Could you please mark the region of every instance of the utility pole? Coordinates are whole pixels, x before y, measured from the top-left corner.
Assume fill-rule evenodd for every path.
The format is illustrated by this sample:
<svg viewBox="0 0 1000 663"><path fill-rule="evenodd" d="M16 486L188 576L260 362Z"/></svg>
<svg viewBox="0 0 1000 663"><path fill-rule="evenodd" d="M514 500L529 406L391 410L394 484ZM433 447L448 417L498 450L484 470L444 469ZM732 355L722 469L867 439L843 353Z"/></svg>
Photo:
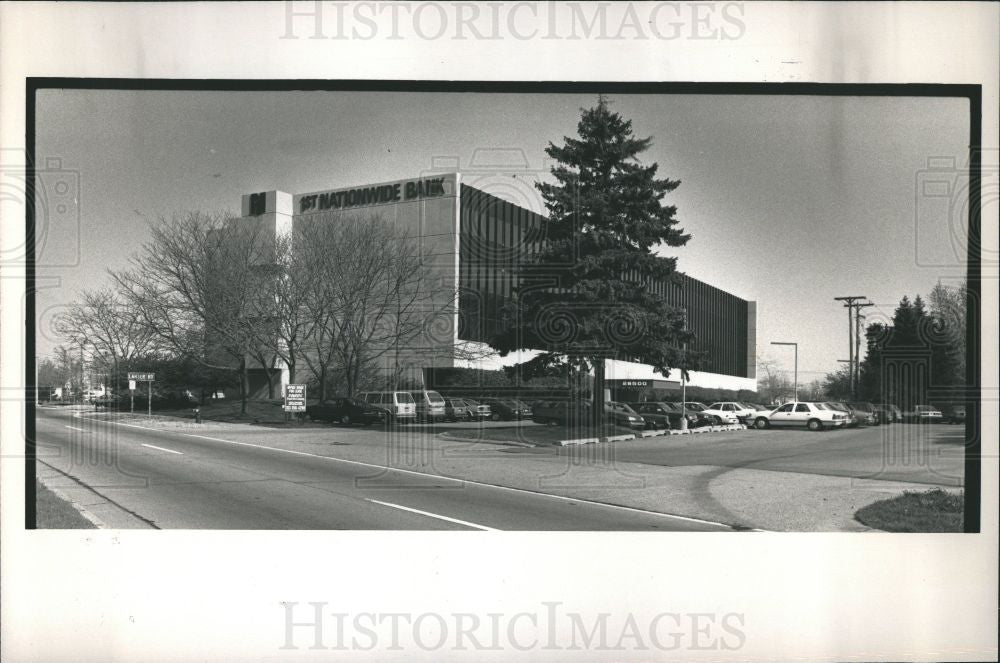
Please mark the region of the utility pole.
<svg viewBox="0 0 1000 663"><path fill-rule="evenodd" d="M856 394L857 386L856 382L857 368L859 364L858 358L856 352L856 347L859 351L859 341L855 340L855 332L858 325L855 319L855 309L859 306L856 302L859 300L866 300L867 296L844 296L840 297L835 297L834 300L845 302L844 307L848 309L849 353L849 363L850 391L853 398ZM860 333L859 327L856 332Z"/></svg>

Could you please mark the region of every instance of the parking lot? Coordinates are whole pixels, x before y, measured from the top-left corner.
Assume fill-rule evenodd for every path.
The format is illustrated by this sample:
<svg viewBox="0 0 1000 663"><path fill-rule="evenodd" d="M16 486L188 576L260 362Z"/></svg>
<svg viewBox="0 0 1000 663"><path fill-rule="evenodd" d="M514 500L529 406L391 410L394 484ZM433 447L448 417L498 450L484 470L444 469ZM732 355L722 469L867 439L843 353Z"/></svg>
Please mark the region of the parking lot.
<svg viewBox="0 0 1000 663"><path fill-rule="evenodd" d="M964 473L965 426L901 424L887 426L864 427L814 432L798 428L739 431L637 439L613 444L615 461L670 466L713 466L802 473L952 486L962 486ZM573 453L553 450L548 453Z"/></svg>

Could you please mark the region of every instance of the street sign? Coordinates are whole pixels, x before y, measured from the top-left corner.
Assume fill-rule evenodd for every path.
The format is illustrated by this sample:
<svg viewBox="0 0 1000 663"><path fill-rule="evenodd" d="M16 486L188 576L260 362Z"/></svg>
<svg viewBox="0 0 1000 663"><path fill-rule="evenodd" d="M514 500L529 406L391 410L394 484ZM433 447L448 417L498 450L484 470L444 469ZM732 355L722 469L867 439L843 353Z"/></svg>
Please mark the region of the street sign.
<svg viewBox="0 0 1000 663"><path fill-rule="evenodd" d="M146 381L148 389L147 400L147 414L151 417L152 401L152 384L155 375L154 373L128 372L129 388L134 392L136 386L135 382L142 381ZM134 394L133 392L130 407L130 413L134 415Z"/></svg>
<svg viewBox="0 0 1000 663"><path fill-rule="evenodd" d="M288 412L304 412L306 409L306 384L290 384L286 386L284 407L282 408Z"/></svg>

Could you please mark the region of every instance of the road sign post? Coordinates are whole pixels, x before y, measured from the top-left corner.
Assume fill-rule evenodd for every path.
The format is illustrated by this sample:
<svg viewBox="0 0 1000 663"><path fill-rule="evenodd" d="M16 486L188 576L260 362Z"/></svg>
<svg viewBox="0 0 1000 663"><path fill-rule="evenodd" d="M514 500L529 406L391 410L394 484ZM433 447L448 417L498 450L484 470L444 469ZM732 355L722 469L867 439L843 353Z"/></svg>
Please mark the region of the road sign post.
<svg viewBox="0 0 1000 663"><path fill-rule="evenodd" d="M136 382L145 381L148 385L148 391L147 416L151 417L152 387L152 383L155 379L155 373L128 372L128 377L131 394L131 412L134 416L134 391Z"/></svg>

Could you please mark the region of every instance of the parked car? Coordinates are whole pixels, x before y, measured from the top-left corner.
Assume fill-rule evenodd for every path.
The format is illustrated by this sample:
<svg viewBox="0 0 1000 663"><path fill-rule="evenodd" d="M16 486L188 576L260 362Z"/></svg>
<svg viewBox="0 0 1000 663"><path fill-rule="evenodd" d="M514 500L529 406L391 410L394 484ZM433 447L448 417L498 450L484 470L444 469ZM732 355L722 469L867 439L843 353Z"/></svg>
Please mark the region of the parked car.
<svg viewBox="0 0 1000 663"><path fill-rule="evenodd" d="M642 429L646 427L646 423L645 419L627 404L615 401L607 401L605 407L615 425L630 428Z"/></svg>
<svg viewBox="0 0 1000 663"><path fill-rule="evenodd" d="M578 401L541 400L534 402L532 420L536 423L550 425L562 425L566 426L575 425L585 425L589 418L589 403Z"/></svg>
<svg viewBox="0 0 1000 663"><path fill-rule="evenodd" d="M461 399L469 406L471 416L476 419L481 420L492 419L492 412L491 407L487 404L482 403L477 400L468 398Z"/></svg>
<svg viewBox="0 0 1000 663"><path fill-rule="evenodd" d="M842 412L847 415L847 423L843 424L848 428L856 428L862 424L855 415L853 409L845 403L840 401L826 401L824 404L829 408L837 412Z"/></svg>
<svg viewBox="0 0 1000 663"><path fill-rule="evenodd" d="M382 407L387 410L389 416L387 422L389 424L416 421L416 405L411 394L406 391L372 391L359 394L358 399L373 405Z"/></svg>
<svg viewBox="0 0 1000 663"><path fill-rule="evenodd" d="M715 402L706 407L706 411L711 414L722 413L722 418L728 423L745 423L755 415L756 411L739 402Z"/></svg>
<svg viewBox="0 0 1000 663"><path fill-rule="evenodd" d="M578 426L589 426L591 422L592 403L588 400L576 401L541 401L535 404L535 408L532 419L537 423L555 425ZM609 400L605 405L608 421L617 426L632 428L644 428L646 424L645 419L626 404Z"/></svg>
<svg viewBox="0 0 1000 663"><path fill-rule="evenodd" d="M879 423L887 425L893 423L896 419L893 410L888 406L884 404L873 404L873 407L878 414L879 419Z"/></svg>
<svg viewBox="0 0 1000 663"><path fill-rule="evenodd" d="M899 422L903 422L903 414L899 407L895 405L887 403L881 403L875 405L887 411L889 417L883 419L884 421Z"/></svg>
<svg viewBox="0 0 1000 663"><path fill-rule="evenodd" d="M767 415L758 415L754 424L756 428L804 426L813 431L829 428L835 428L842 427L846 424L848 415L844 412L835 410L824 403L801 402L793 401L779 407Z"/></svg>
<svg viewBox="0 0 1000 663"><path fill-rule="evenodd" d="M425 390L414 390L409 392L413 398L416 406L416 420L424 422L431 423L445 419L445 400L438 392Z"/></svg>
<svg viewBox="0 0 1000 663"><path fill-rule="evenodd" d="M699 415L699 425L720 425L727 422L719 412L708 412L704 404L697 402L672 402L679 409L683 405L685 412L693 412Z"/></svg>
<svg viewBox="0 0 1000 663"><path fill-rule="evenodd" d="M667 430L675 428L677 429L681 428L681 414L665 403L653 402L634 402L629 404L631 408L644 418L647 428ZM698 415L690 414L691 420L696 419Z"/></svg>
<svg viewBox="0 0 1000 663"><path fill-rule="evenodd" d="M845 426L853 428L861 425L861 422L853 409L848 404L841 402L826 402L825 404L830 408L836 411L842 412L847 415L847 421Z"/></svg>
<svg viewBox="0 0 1000 663"><path fill-rule="evenodd" d="M371 404L358 398L342 397L335 397L326 401L307 405L306 410L306 416L313 421L326 421L347 426L355 424L371 425L375 423L383 424L387 422L389 413L385 408Z"/></svg>
<svg viewBox="0 0 1000 663"><path fill-rule="evenodd" d="M939 423L943 421L943 415L941 411L932 405L916 405L913 411L907 411L903 413L904 420L916 423Z"/></svg>
<svg viewBox="0 0 1000 663"><path fill-rule="evenodd" d="M964 424L966 421L966 409L964 405L959 405L950 407L947 414L947 420L949 424Z"/></svg>
<svg viewBox="0 0 1000 663"><path fill-rule="evenodd" d="M872 404L867 402L849 402L847 404L852 410L861 423L865 425L880 425L880 418L878 412Z"/></svg>
<svg viewBox="0 0 1000 663"><path fill-rule="evenodd" d="M445 420L450 421L467 421L473 419L472 406L462 399L456 398L445 398Z"/></svg>
<svg viewBox="0 0 1000 663"><path fill-rule="evenodd" d="M490 419L494 421L507 420L531 419L533 414L531 408L525 404L515 399L509 398L494 398L490 397L480 399L479 402L489 406L491 410Z"/></svg>
<svg viewBox="0 0 1000 663"><path fill-rule="evenodd" d="M719 421L717 417L705 413L703 409L692 409L689 404L682 408L682 403L678 402L667 402L662 404L669 407L676 412L678 419L678 425L682 415L688 419L689 427L699 427L712 425L716 425Z"/></svg>

